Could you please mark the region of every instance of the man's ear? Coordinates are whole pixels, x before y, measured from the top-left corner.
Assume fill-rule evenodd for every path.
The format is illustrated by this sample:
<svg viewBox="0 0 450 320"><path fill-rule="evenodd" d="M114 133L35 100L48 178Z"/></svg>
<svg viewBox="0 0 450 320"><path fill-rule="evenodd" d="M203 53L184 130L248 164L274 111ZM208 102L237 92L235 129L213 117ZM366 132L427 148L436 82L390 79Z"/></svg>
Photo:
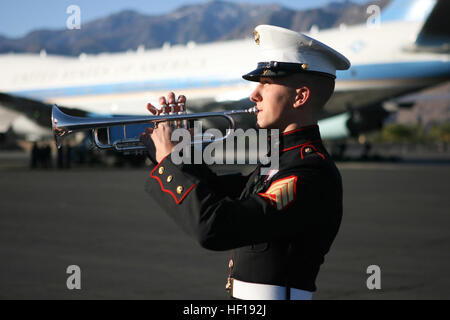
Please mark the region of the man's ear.
<svg viewBox="0 0 450 320"><path fill-rule="evenodd" d="M294 103L294 108L298 108L306 104L306 103L309 99L311 92L309 88L305 86L301 87L296 89L296 95Z"/></svg>

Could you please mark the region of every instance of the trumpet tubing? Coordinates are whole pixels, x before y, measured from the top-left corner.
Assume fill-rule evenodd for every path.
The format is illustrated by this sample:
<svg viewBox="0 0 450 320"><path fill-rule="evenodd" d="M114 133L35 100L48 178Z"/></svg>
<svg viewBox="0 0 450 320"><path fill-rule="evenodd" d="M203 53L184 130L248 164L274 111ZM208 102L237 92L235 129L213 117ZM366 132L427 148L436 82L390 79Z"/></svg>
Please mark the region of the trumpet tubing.
<svg viewBox="0 0 450 320"><path fill-rule="evenodd" d="M229 124L228 131L235 128L235 123L232 116L243 114L257 114L256 106L245 109L237 110L230 110L219 112L210 112L194 113L188 114L184 111L177 114L163 114L155 116L131 116L95 118L70 116L61 111L56 105L53 105L51 121L57 147L60 148L64 137L71 133L88 130L92 130L94 143L99 149L114 149L121 152L142 151L147 148L137 139L133 138L126 138L127 134L126 126L141 124L147 124L155 126L159 123L168 121L173 124L183 124L182 127L185 127L189 120L217 117L225 118ZM110 128L122 125L123 129L124 139L111 141L110 132ZM107 128L107 143L101 142L99 137L98 130L102 128ZM221 139L226 139L230 133L226 133L228 134Z"/></svg>

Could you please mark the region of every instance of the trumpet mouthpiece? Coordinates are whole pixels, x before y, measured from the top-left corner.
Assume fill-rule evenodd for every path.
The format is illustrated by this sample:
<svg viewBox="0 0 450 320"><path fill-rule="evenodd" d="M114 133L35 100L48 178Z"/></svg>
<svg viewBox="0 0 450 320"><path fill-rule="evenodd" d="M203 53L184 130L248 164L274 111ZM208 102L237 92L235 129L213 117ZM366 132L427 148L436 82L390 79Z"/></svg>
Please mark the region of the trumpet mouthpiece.
<svg viewBox="0 0 450 320"><path fill-rule="evenodd" d="M252 114L255 113L255 115L258 111L257 107L256 106L252 106L254 107L251 107L246 110L247 112Z"/></svg>

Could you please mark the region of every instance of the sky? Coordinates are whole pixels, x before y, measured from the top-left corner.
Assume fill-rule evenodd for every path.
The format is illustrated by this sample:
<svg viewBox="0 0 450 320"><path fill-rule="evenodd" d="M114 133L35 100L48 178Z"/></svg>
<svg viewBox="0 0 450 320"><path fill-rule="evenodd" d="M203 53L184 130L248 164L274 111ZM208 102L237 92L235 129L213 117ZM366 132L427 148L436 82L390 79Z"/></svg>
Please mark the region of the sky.
<svg viewBox="0 0 450 320"><path fill-rule="evenodd" d="M72 5L77 5L80 9L81 24L88 21L127 9L133 9L141 13L152 15L163 14L171 11L182 5L204 3L206 0L128 0L124 1L114 0L0 0L0 35L7 36L13 38L20 37L33 30L40 29L62 29L66 28L66 22L70 14L66 13L67 8ZM286 7L296 9L304 9L321 6L331 1L329 0L225 0L235 2L243 2L259 4L277 3ZM368 2L368 0L352 0L353 2L362 3ZM344 0L335 0L336 3Z"/></svg>

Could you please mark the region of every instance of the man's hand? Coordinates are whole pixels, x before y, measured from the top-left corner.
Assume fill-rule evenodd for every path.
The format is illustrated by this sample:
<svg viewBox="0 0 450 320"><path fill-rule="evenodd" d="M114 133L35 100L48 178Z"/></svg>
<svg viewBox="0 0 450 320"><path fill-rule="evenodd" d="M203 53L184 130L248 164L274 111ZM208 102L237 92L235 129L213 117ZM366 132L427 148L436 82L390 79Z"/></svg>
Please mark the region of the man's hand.
<svg viewBox="0 0 450 320"><path fill-rule="evenodd" d="M145 132L141 134L140 139L148 149L150 155L155 154L155 159L158 163L169 154L171 153L175 145L171 140L172 128L167 122L161 122L153 128L147 128ZM175 102L175 95L172 91L168 95L167 99L163 96L159 97L160 109L158 109L150 103L147 104L147 109L154 115L160 115L164 110L167 112L180 112L180 104L186 104L186 97L181 94Z"/></svg>

